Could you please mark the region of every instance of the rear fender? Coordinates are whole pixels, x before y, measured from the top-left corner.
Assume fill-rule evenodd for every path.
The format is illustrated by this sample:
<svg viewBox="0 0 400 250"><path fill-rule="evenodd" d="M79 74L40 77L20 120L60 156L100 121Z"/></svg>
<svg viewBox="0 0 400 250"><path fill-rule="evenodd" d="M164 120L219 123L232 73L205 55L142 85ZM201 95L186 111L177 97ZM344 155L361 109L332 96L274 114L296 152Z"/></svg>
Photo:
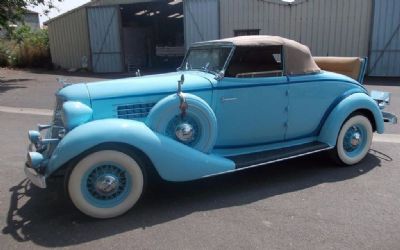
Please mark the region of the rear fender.
<svg viewBox="0 0 400 250"><path fill-rule="evenodd" d="M205 154L182 144L170 138L154 132L143 123L138 121L117 119L105 119L103 120L97 120L80 126L74 129L66 135L58 145L50 159L46 172L46 176L49 176L62 166L82 153L100 144L111 142L128 144L142 151L151 161L162 179L169 181L187 181L201 178L207 176L235 169L235 164L230 160L214 155Z"/></svg>
<svg viewBox="0 0 400 250"><path fill-rule="evenodd" d="M326 143L331 146L335 146L340 129L342 125L349 116L354 112L358 110L366 110L370 111L373 115L373 119L375 120L376 130L379 134L384 132L384 126L382 114L377 104L371 97L364 93L356 93L349 96L344 99L332 110L324 124L319 134L318 141Z"/></svg>

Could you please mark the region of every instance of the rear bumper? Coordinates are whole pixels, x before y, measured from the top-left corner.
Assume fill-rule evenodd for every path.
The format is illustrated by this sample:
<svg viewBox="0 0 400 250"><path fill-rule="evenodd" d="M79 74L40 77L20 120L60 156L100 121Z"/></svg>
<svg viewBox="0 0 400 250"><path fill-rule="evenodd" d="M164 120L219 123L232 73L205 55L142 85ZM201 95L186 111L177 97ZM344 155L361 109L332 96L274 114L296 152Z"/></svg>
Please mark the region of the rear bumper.
<svg viewBox="0 0 400 250"><path fill-rule="evenodd" d="M391 113L383 111L383 110L386 106L390 104L391 94L392 93L379 91L375 90L372 90L370 93L371 98L375 100L381 110L384 122L392 124L397 124L397 116Z"/></svg>
<svg viewBox="0 0 400 250"><path fill-rule="evenodd" d="M397 116L391 113L382 111L383 118L384 122L392 124L397 124Z"/></svg>

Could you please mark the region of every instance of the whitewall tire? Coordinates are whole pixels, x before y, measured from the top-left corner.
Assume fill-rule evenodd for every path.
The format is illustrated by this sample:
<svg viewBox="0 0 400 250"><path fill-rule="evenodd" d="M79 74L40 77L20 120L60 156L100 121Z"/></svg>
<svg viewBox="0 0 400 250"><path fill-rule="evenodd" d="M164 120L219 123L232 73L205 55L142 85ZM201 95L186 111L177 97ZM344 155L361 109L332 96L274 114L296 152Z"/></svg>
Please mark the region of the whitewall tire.
<svg viewBox="0 0 400 250"><path fill-rule="evenodd" d="M74 205L81 211L89 216L97 218L110 218L118 216L126 212L135 205L141 196L144 186L144 175L139 161L122 152L111 150L101 150L88 155L79 161L72 170L67 181L67 187L69 196Z"/></svg>
<svg viewBox="0 0 400 250"><path fill-rule="evenodd" d="M370 120L366 117L362 115L355 115L346 120L342 126L337 139L337 144L335 148L335 157L337 161L342 164L347 165L353 165L358 163L363 160L368 153L372 142L373 134L373 129Z"/></svg>

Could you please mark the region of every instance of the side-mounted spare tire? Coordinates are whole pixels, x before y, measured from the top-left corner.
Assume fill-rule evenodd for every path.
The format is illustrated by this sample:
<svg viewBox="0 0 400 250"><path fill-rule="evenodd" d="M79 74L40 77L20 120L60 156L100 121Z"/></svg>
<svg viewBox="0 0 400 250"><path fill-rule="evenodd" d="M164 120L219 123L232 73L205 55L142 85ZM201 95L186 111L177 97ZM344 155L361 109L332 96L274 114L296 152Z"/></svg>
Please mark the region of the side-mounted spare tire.
<svg viewBox="0 0 400 250"><path fill-rule="evenodd" d="M180 105L180 97L176 94L171 95L159 101L152 109L147 117L146 124L154 131L167 136L200 151L204 153L210 153L214 146L217 138L217 121L214 113L210 106L202 99L192 94L182 93L187 103L187 109L184 115L181 114ZM186 132L183 140L178 131L177 130Z"/></svg>

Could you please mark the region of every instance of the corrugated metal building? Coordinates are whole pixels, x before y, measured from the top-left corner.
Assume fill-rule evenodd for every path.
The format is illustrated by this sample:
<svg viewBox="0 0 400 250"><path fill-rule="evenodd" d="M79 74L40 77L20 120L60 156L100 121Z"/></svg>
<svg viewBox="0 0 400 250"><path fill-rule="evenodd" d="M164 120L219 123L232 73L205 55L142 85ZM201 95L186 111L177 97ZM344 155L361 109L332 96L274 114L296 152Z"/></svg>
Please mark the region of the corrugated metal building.
<svg viewBox="0 0 400 250"><path fill-rule="evenodd" d="M369 72L369 75L378 76L400 76L400 0L379 0L374 3L373 25L371 41Z"/></svg>
<svg viewBox="0 0 400 250"><path fill-rule="evenodd" d="M148 32L171 32L177 37L166 37L170 40L161 46L166 46L171 43L172 48L184 43L186 48L193 42L243 35L261 34L278 35L296 40L309 46L314 56L355 56L370 57L369 75L390 76L400 76L399 50L400 42L400 1L394 0L296 0L291 3L279 0L184 0L182 5L181 0L95 0L86 6L81 14L87 21L77 22L73 21L77 14L71 13L49 22L50 42L66 40L69 42L52 44L52 53L55 53L53 61L63 67L78 67L84 53L88 59L90 68L98 72L121 71L126 70L129 65L136 67L154 65L155 56L147 56L159 51L156 42L148 41L155 38ZM128 14L135 15L140 11L150 10L150 3L163 3L162 11L167 11L174 6L179 15L170 15L173 11L166 14L177 22L180 17L182 24L175 24L171 30L162 22L162 28L153 25L149 31L149 22L138 22L134 25L134 18L127 18ZM74 25L77 35L82 41L73 41L74 35L67 39L64 32ZM67 52L69 44L82 47L79 51ZM103 14L92 6L103 6ZM140 29L139 25L144 25L145 29ZM177 66L178 61L170 61ZM55 31L64 27L64 31ZM59 58L59 54L68 58ZM65 49L64 53L56 51ZM128 47L127 44L136 44ZM152 17L147 13L147 18Z"/></svg>
<svg viewBox="0 0 400 250"><path fill-rule="evenodd" d="M221 18L221 37L233 36L239 32L244 33L249 30L253 30L262 34L277 35L289 38L300 42L309 46L314 56L367 56L370 32L372 0L322 0L296 1L290 4L280 1L270 1L250 0L246 1L238 0L220 0Z"/></svg>
<svg viewBox="0 0 400 250"><path fill-rule="evenodd" d="M81 68L85 60L87 61L91 54L89 42L89 35L87 21L87 13L86 8L82 7L71 11L54 19L54 20L47 23L49 34L50 47L52 60L55 65L59 65L64 68Z"/></svg>
<svg viewBox="0 0 400 250"><path fill-rule="evenodd" d="M163 67L168 66L174 68L183 57L184 53L183 18L183 5L182 0L174 0L172 5L170 0L119 0L115 1L103 0L96 0L50 20L46 23L48 27L52 60L54 64L63 68L87 68L95 72L120 72L145 67Z"/></svg>

